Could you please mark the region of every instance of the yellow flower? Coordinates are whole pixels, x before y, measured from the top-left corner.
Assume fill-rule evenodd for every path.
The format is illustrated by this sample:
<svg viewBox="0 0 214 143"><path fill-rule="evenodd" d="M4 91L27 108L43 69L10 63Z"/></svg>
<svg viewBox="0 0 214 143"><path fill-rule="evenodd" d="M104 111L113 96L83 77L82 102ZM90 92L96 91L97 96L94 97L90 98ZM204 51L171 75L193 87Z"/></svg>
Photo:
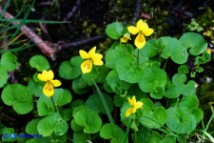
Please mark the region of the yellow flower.
<svg viewBox="0 0 214 143"><path fill-rule="evenodd" d="M145 36L149 36L154 32L153 29L148 27L147 23L143 22L144 21L140 19L137 23L135 28L135 26L129 26L128 29L129 32L134 35L138 34L134 41L135 45L138 49L142 49L144 46L146 42Z"/></svg>
<svg viewBox="0 0 214 143"><path fill-rule="evenodd" d="M132 107L128 109L127 110L125 114L126 117L128 117L132 114L136 112L136 110L142 107L143 105L143 103L139 101L140 102L136 102L136 98L134 95L131 100L129 97L128 100L129 103Z"/></svg>
<svg viewBox="0 0 214 143"><path fill-rule="evenodd" d="M81 64L81 69L83 73L83 74L91 72L93 64L99 66L103 65L103 61L101 60L103 57L103 55L101 54L95 53L96 49L96 46L95 46L87 53L86 51L82 50L79 51L79 53L81 57L82 58L86 60Z"/></svg>
<svg viewBox="0 0 214 143"><path fill-rule="evenodd" d="M131 40L130 35L131 34L127 33L126 34L125 33L121 39L120 37L120 42L123 43L125 43L129 40Z"/></svg>
<svg viewBox="0 0 214 143"><path fill-rule="evenodd" d="M52 96L54 93L54 87L57 87L61 85L61 82L58 80L53 80L54 76L54 74L52 70L46 71L47 70L43 70L42 73L38 74L38 79L42 81L46 82L43 88L43 93L48 97Z"/></svg>

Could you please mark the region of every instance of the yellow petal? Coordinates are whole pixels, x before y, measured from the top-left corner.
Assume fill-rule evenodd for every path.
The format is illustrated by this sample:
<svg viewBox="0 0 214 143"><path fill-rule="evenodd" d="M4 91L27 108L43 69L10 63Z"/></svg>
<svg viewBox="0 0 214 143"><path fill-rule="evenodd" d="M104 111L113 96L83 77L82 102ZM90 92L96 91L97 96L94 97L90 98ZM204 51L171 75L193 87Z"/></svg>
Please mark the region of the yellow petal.
<svg viewBox="0 0 214 143"><path fill-rule="evenodd" d="M144 22L142 22L144 21L140 19L137 23L136 28L137 26L137 30L138 29L141 31L146 28L148 28L148 25Z"/></svg>
<svg viewBox="0 0 214 143"><path fill-rule="evenodd" d="M54 87L59 87L61 84L62 83L58 80L52 80L50 81Z"/></svg>
<svg viewBox="0 0 214 143"><path fill-rule="evenodd" d="M125 117L129 117L132 113L133 108L130 108L126 110Z"/></svg>
<svg viewBox="0 0 214 143"><path fill-rule="evenodd" d="M125 43L129 40L125 37L121 37L120 39L120 43Z"/></svg>
<svg viewBox="0 0 214 143"><path fill-rule="evenodd" d="M89 53L89 57L91 58L95 55L96 47L95 45L92 49L89 49L91 50L87 53Z"/></svg>
<svg viewBox="0 0 214 143"><path fill-rule="evenodd" d="M50 71L43 70L42 73L43 74L38 74L38 79L42 81L46 81L51 80L53 79L54 75L52 70L48 70Z"/></svg>
<svg viewBox="0 0 214 143"><path fill-rule="evenodd" d="M144 35L139 33L135 39L135 43L134 41L136 47L139 49L142 49L144 46L146 42Z"/></svg>
<svg viewBox="0 0 214 143"><path fill-rule="evenodd" d="M54 89L51 83L49 82L47 82L43 88L43 93L48 97L52 96L54 93Z"/></svg>
<svg viewBox="0 0 214 143"><path fill-rule="evenodd" d="M155 31L151 28L146 28L148 29L144 29L143 32L145 36L149 36Z"/></svg>
<svg viewBox="0 0 214 143"><path fill-rule="evenodd" d="M143 103L139 101L140 102L136 102L134 106L135 109L138 109L142 107Z"/></svg>
<svg viewBox="0 0 214 143"><path fill-rule="evenodd" d="M82 50L79 50L79 55L80 53L81 58L86 59L90 58L89 57L89 55L86 51Z"/></svg>
<svg viewBox="0 0 214 143"><path fill-rule="evenodd" d="M92 56L94 57L91 57L94 65L103 65L103 61L101 60L103 57L103 55L101 54L97 54L97 53Z"/></svg>
<svg viewBox="0 0 214 143"><path fill-rule="evenodd" d="M131 34L136 35L139 31L136 27L132 26L130 26L129 25L128 30Z"/></svg>
<svg viewBox="0 0 214 143"><path fill-rule="evenodd" d="M81 69L83 73L83 74L91 72L92 68L92 60L88 60L84 61L81 65Z"/></svg>
<svg viewBox="0 0 214 143"><path fill-rule="evenodd" d="M44 74L39 73L37 77L39 80L43 81L47 81L46 76L42 75Z"/></svg>
<svg viewBox="0 0 214 143"><path fill-rule="evenodd" d="M129 97L128 100L128 101L131 106L134 106L135 102L136 104L136 99L134 95L131 100Z"/></svg>

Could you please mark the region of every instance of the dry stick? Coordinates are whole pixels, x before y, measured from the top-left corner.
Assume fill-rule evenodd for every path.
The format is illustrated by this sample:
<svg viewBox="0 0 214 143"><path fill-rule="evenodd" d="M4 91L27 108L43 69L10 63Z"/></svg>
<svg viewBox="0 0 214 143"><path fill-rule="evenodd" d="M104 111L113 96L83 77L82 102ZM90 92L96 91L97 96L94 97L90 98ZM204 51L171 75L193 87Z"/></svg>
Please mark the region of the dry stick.
<svg viewBox="0 0 214 143"><path fill-rule="evenodd" d="M69 12L64 19L64 21L67 21L67 19L71 18L75 13L79 7L81 3L81 0L76 0L76 3L74 7L72 7L72 8Z"/></svg>
<svg viewBox="0 0 214 143"><path fill-rule="evenodd" d="M97 41L95 42L100 41L102 41L106 39L106 36L97 36L93 37L86 39L70 43L60 44L58 44L57 48L58 46L58 51L63 50L63 49L73 47L73 51L75 48L76 47L77 47L81 46L85 44L91 43Z"/></svg>
<svg viewBox="0 0 214 143"><path fill-rule="evenodd" d="M40 38L38 35L25 25L23 24L20 29L23 34L31 40L32 40L34 44L35 44L40 48L41 52L52 60L55 60L55 49L50 46L51 45L49 42L49 44ZM9 19L14 19L14 17L9 13L5 11L4 12L1 6L0 7L0 14L3 14L4 18ZM21 23L19 22L10 22L14 25L18 25Z"/></svg>

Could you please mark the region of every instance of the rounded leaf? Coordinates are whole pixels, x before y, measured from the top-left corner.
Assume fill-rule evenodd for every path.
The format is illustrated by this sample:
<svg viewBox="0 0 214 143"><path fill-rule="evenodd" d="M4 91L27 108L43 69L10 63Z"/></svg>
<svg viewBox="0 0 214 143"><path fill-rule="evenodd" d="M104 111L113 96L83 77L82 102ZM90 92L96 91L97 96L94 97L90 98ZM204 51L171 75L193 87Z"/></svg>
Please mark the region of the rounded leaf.
<svg viewBox="0 0 214 143"><path fill-rule="evenodd" d="M74 79L81 75L82 73L80 67L80 66L83 61L83 59L79 56L74 56L76 57L72 57L70 61L66 61L62 62L59 68L59 73L60 77L64 78L65 79Z"/></svg>
<svg viewBox="0 0 214 143"><path fill-rule="evenodd" d="M13 109L19 114L26 114L30 112L33 108L33 97L31 93L29 92L28 88L20 84L11 84L13 85L8 85L3 89L2 94L1 96L4 103L9 106L13 106Z"/></svg>
<svg viewBox="0 0 214 143"><path fill-rule="evenodd" d="M126 137L126 136L123 130L118 126L114 124L105 124L100 131L100 136L105 139L111 139L111 143L120 143L124 142L124 137Z"/></svg>
<svg viewBox="0 0 214 143"><path fill-rule="evenodd" d="M145 69L141 66L137 66L136 62L133 56L127 56L122 58L116 62L116 69L119 75L120 80L123 80L129 83L137 83L139 81L143 74L144 70Z"/></svg>
<svg viewBox="0 0 214 143"><path fill-rule="evenodd" d="M48 60L43 56L41 55L36 55L32 57L31 57L29 62L31 67L36 68L39 72L40 70L40 72L44 70L48 70L50 67Z"/></svg>
<svg viewBox="0 0 214 143"><path fill-rule="evenodd" d="M187 48L190 48L190 54L196 56L202 53L206 50L207 46L207 42L206 41L200 34L192 32L187 32L189 33L185 33L180 37L179 41Z"/></svg>
<svg viewBox="0 0 214 143"><path fill-rule="evenodd" d="M64 89L60 88L61 89L57 88L59 89L55 89L55 92L53 98L55 104L61 106L62 106L71 102L72 98L72 96L69 90Z"/></svg>
<svg viewBox="0 0 214 143"><path fill-rule="evenodd" d="M6 70L5 71L5 67L4 69L1 65L0 68L0 88L4 86L7 82L8 78L8 74Z"/></svg>
<svg viewBox="0 0 214 143"><path fill-rule="evenodd" d="M101 130L102 121L98 114L98 113L91 109L87 107L81 107L83 108L79 108L74 114L74 121L79 125L84 127L84 133L92 134L95 133L99 132L100 128Z"/></svg>
<svg viewBox="0 0 214 143"><path fill-rule="evenodd" d="M49 136L53 133L58 136L61 136L65 134L68 130L68 125L66 121L61 117L59 113L55 113L45 117L39 121L37 128L39 133L43 135L45 137Z"/></svg>
<svg viewBox="0 0 214 143"><path fill-rule="evenodd" d="M11 71L15 70L18 65L17 58L15 55L9 52L6 52L2 54L1 61L1 66L5 68L7 71Z"/></svg>
<svg viewBox="0 0 214 143"><path fill-rule="evenodd" d="M193 115L189 114L189 112L185 112L179 108L177 107L172 107L168 109L167 110L167 114L168 120L167 118L167 123L166 123L169 128L173 131L177 133L182 134L191 133L196 127L196 121Z"/></svg>
<svg viewBox="0 0 214 143"><path fill-rule="evenodd" d="M123 34L124 27L122 23L120 22L114 22L112 23L107 25L106 29L105 30L106 34L111 38L115 40L119 39Z"/></svg>

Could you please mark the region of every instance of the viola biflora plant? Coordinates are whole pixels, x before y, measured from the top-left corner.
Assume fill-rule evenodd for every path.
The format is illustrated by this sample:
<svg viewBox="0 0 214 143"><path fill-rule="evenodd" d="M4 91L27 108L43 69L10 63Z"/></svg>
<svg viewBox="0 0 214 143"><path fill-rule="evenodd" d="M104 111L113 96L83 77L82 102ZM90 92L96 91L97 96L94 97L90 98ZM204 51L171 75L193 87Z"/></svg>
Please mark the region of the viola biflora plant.
<svg viewBox="0 0 214 143"><path fill-rule="evenodd" d="M156 31L149 27L145 21L140 20L134 25L124 25L119 22L108 24L105 31L109 38L113 39L112 46L106 51L100 51L105 54L100 54L99 48L93 47L89 51L79 50L79 55L74 56L68 61L63 61L60 66L58 71L52 71L48 61L43 55L36 55L31 58L29 62L30 66L35 69L35 73L26 85L18 84L10 84L8 81L8 73L13 71L19 66L15 55L9 52L2 54L0 65L0 85L3 89L1 96L3 102L7 105L12 107L17 114L23 115L31 112L34 116L29 121L21 132L28 134L39 134L41 138L2 138L3 142L17 141L29 143L70 142L78 143L93 142L103 142L108 140L112 143L157 143L184 143L192 139L195 133L202 134L197 128L203 117L203 112L199 107L199 101L196 94L197 84L194 79L197 73L201 73L204 69L201 65L208 62L211 58L211 52L207 47L207 43L200 34L191 32L185 33L177 38L166 36L156 39L150 38ZM11 127L4 127L1 133L15 133L18 131ZM69 82L71 88L67 87ZM66 80L66 85L62 83Z"/></svg>

